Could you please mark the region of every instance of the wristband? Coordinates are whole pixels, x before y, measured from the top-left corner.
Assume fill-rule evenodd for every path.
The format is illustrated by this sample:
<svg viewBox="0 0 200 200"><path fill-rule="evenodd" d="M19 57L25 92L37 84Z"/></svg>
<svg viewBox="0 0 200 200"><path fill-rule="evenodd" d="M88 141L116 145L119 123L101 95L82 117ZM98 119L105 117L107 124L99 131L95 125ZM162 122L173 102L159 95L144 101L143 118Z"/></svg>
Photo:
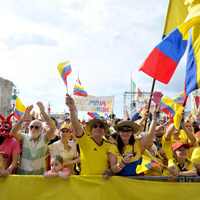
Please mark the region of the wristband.
<svg viewBox="0 0 200 200"><path fill-rule="evenodd" d="M153 120L157 120L157 118L153 117L152 118Z"/></svg>
<svg viewBox="0 0 200 200"><path fill-rule="evenodd" d="M10 175L12 172L12 171L9 167L8 170Z"/></svg>
<svg viewBox="0 0 200 200"><path fill-rule="evenodd" d="M121 162L125 165L127 164L123 161L123 160L122 158Z"/></svg>
<svg viewBox="0 0 200 200"><path fill-rule="evenodd" d="M77 109L76 108L75 105L73 108L69 108L69 111L73 111Z"/></svg>
<svg viewBox="0 0 200 200"><path fill-rule="evenodd" d="M124 166L121 166L120 163L117 163L117 166L120 170L124 168Z"/></svg>

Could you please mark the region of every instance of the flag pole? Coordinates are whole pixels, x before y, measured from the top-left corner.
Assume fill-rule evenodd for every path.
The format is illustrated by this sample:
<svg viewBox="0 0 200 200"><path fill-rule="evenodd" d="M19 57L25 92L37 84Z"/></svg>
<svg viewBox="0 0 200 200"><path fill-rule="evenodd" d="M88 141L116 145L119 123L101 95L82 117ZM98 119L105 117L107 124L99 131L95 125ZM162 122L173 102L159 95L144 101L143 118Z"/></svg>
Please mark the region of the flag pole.
<svg viewBox="0 0 200 200"><path fill-rule="evenodd" d="M151 87L151 92L149 100L148 109L147 111L149 112L150 110L151 100L152 94L154 90L155 84L156 79L153 79L152 88ZM145 122L144 131L146 130L147 120L146 118Z"/></svg>

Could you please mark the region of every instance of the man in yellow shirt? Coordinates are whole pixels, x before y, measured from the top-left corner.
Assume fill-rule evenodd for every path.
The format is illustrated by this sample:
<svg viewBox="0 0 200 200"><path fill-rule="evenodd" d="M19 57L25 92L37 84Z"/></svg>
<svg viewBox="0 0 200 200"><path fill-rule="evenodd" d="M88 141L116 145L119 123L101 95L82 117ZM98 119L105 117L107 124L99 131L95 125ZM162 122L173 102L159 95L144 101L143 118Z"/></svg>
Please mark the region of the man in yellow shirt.
<svg viewBox="0 0 200 200"><path fill-rule="evenodd" d="M110 170L108 169L110 166L109 164L108 151L110 147L111 143L106 140L105 141L102 137L109 128L110 126L104 121L100 119L93 119L86 125L85 130L83 129L78 120L77 113L76 115L77 110L76 109L74 100L70 95L66 94L65 102L66 104L69 108L70 113L70 117L75 133L76 139L80 149L81 163L81 171L80 175L104 175L104 179L108 178L108 176L112 174Z"/></svg>

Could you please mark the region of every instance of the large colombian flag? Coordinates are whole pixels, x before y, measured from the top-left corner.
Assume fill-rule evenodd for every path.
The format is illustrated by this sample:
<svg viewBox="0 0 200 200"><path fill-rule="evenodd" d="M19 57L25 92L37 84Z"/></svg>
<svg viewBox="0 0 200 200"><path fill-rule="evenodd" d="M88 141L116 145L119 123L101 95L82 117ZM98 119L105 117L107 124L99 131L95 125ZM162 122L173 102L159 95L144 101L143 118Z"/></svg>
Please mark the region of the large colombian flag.
<svg viewBox="0 0 200 200"><path fill-rule="evenodd" d="M74 85L74 89L73 94L79 96L87 97L89 95L87 93L79 83L78 82Z"/></svg>
<svg viewBox="0 0 200 200"><path fill-rule="evenodd" d="M186 104L186 101L189 94L193 91L199 88L200 88L200 24L196 24L193 28L191 32L191 39L189 42L189 48L187 57L186 74L184 92L184 104Z"/></svg>
<svg viewBox="0 0 200 200"><path fill-rule="evenodd" d="M72 71L70 63L70 61L68 61L58 64L57 68L66 86L67 86L67 77Z"/></svg>
<svg viewBox="0 0 200 200"><path fill-rule="evenodd" d="M144 62L139 69L139 71L141 70L145 73L157 80L163 83L167 84L170 80L177 66L185 51L187 46L187 42L188 34L189 29L199 22L200 22L200 13L199 4L198 4L193 7L191 7L189 14L186 19L185 22L176 28L165 37L152 51Z"/></svg>
<svg viewBox="0 0 200 200"><path fill-rule="evenodd" d="M26 108L27 107L22 104L20 99L19 98L18 96L17 99L14 113L14 117L18 120L20 120L20 119L23 115L26 109Z"/></svg>

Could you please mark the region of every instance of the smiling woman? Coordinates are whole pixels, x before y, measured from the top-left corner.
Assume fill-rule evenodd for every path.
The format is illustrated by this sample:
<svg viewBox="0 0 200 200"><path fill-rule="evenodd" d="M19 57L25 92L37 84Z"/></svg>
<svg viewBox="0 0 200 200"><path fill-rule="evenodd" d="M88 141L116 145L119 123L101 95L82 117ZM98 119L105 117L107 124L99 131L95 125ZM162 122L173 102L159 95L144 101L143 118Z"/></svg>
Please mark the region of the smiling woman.
<svg viewBox="0 0 200 200"><path fill-rule="evenodd" d="M150 126L149 133L148 133L141 137L135 139L134 134L136 134L139 130L140 129L139 125L133 122L129 121L120 121L119 124L115 125L114 128L119 134L117 138L117 144L112 144L109 150L109 158L112 172L118 175L125 176L133 176L137 175L136 170L137 165L140 165L142 161L142 157L141 156L142 152L142 148L150 142L153 138L155 134L154 131L157 123L156 118L156 113L154 110L154 117L152 122Z"/></svg>

